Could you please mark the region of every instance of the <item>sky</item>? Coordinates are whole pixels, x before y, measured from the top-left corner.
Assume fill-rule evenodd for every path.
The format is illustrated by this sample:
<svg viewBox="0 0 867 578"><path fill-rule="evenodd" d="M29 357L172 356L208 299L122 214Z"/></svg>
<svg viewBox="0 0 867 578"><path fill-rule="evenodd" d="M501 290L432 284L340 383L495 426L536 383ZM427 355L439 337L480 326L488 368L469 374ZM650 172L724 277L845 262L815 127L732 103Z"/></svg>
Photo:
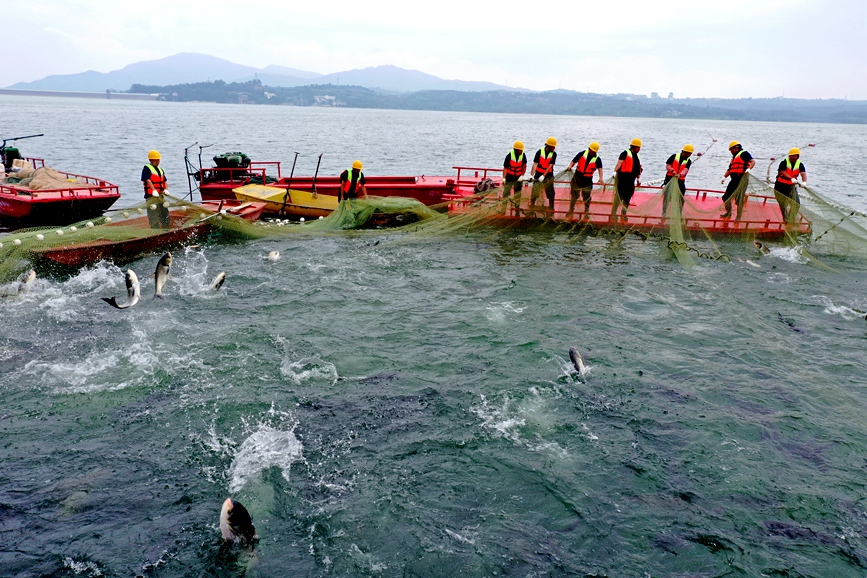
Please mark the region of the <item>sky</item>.
<svg viewBox="0 0 867 578"><path fill-rule="evenodd" d="M699 0L672 2L655 0L514 2L507 0L408 2L331 0L327 2L272 0L149 0L145 2L90 0L29 0L3 17L5 57L0 65L0 86L91 70L109 72L139 61L153 60L183 52L197 52L260 68L273 64L325 74L381 65L393 65L449 79L483 81L535 90L565 89L597 93L670 94L676 97L837 98L867 101L867 0Z"/></svg>

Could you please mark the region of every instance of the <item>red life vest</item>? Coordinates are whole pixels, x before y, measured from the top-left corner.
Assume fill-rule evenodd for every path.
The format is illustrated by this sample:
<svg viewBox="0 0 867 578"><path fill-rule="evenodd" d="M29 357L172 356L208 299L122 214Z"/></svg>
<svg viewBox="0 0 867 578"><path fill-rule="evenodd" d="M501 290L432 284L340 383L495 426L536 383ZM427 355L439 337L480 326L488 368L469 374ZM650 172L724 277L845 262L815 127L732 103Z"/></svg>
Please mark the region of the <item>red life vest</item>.
<svg viewBox="0 0 867 578"><path fill-rule="evenodd" d="M354 169L351 168L347 170L347 179L342 183L341 187L344 194L349 193L352 181L353 171ZM358 174L356 181L356 188L360 182L363 174L359 169Z"/></svg>
<svg viewBox="0 0 867 578"><path fill-rule="evenodd" d="M546 152L544 147L539 150L540 157L537 164L537 168L536 172L544 175L547 174L551 167L551 162L553 158L554 151Z"/></svg>
<svg viewBox="0 0 867 578"><path fill-rule="evenodd" d="M596 171L597 167L598 156L589 149L587 149L579 160L576 166L577 172L586 178L592 178L594 172ZM589 157L593 154L592 158Z"/></svg>
<svg viewBox="0 0 867 578"><path fill-rule="evenodd" d="M794 167L787 157L786 162L786 170L779 173L777 180L779 183L787 185L792 185L797 178L801 173L801 164L800 159L796 160Z"/></svg>
<svg viewBox="0 0 867 578"><path fill-rule="evenodd" d="M684 181L691 165L691 159L684 159L682 163L680 157L681 153L678 153L675 157L671 165L667 166L667 176L671 177L677 175L679 180Z"/></svg>
<svg viewBox="0 0 867 578"><path fill-rule="evenodd" d="M149 169L150 175L149 179L154 186L153 193L145 184L145 193L147 197L156 193L161 193L166 190L166 181L164 172L161 168L148 164L145 168Z"/></svg>
<svg viewBox="0 0 867 578"><path fill-rule="evenodd" d="M515 149L511 149L509 165L505 170L507 176L515 176L519 177L525 173L527 163L526 156L522 151L519 158L516 156Z"/></svg>
<svg viewBox="0 0 867 578"><path fill-rule="evenodd" d="M626 151L626 156L621 164L620 168L618 172L627 174L633 172L634 160L633 154L631 150Z"/></svg>
<svg viewBox="0 0 867 578"><path fill-rule="evenodd" d="M735 155L730 163L729 168L729 174L742 174L745 172L746 164L741 157L744 151L742 150Z"/></svg>

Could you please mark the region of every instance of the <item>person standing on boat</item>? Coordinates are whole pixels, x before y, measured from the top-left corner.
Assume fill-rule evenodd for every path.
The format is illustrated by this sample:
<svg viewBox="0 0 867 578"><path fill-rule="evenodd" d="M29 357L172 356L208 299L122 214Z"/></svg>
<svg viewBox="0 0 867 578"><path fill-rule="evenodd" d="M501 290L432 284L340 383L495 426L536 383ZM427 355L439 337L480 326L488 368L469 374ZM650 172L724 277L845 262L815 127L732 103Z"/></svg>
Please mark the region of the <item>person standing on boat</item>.
<svg viewBox="0 0 867 578"><path fill-rule="evenodd" d="M557 154L555 150L558 141L553 137L549 137L544 146L536 152L531 172L534 182L531 194L530 204L531 208L535 203L543 187L548 199L550 209L553 213L555 196L554 181L554 174L553 169L556 162Z"/></svg>
<svg viewBox="0 0 867 578"><path fill-rule="evenodd" d="M723 183L726 177L731 177L722 199L725 207L725 212L720 216L723 218L730 218L732 210L731 201L732 197L737 191L746 172L755 167L755 161L750 153L744 150L738 141L732 141L729 146L729 150L733 157L728 169L723 178ZM744 195L741 195L736 199L738 211L736 217L736 221L741 219L744 201Z"/></svg>
<svg viewBox="0 0 867 578"><path fill-rule="evenodd" d="M143 167L141 178L148 210L148 217L151 228L158 229L169 229L170 222L169 211L165 206L164 195L168 194L167 181L164 171L160 168L161 156L155 149L148 152L148 164Z"/></svg>
<svg viewBox="0 0 867 578"><path fill-rule="evenodd" d="M642 145L642 140L635 138L630 142L630 147L619 155L617 163L614 169L617 179L616 188L612 205L611 220L615 219L618 207L622 204L621 216L625 219L627 211L636 187L636 183L640 185L640 176L643 170L638 154Z"/></svg>
<svg viewBox="0 0 867 578"><path fill-rule="evenodd" d="M799 148L792 148L789 152L787 158L780 163L774 187L774 194L779 204L784 222L794 223L799 212L800 200L795 183L800 179L802 184L806 184L807 180L806 167L799 161L800 153Z"/></svg>
<svg viewBox="0 0 867 578"><path fill-rule="evenodd" d="M353 199L367 196L364 174L362 172L363 165L360 160L355 160L352 164L351 168L343 171L340 176L340 187L338 191L338 201Z"/></svg>
<svg viewBox="0 0 867 578"><path fill-rule="evenodd" d="M593 142L588 145L587 149L576 154L566 169L571 171L575 166L575 172L570 183L571 196L569 209L566 215L569 219L572 215L580 192L584 205L583 218L588 220L592 193L594 172L598 172L598 184L604 184L602 161L598 156L600 146L598 142Z"/></svg>
<svg viewBox="0 0 867 578"><path fill-rule="evenodd" d="M669 190L666 186L672 179L676 177L680 192L676 200L682 209L684 197L686 191L685 180L691 166L691 155L694 151L694 146L691 144L685 144L680 153L671 155L666 162L666 176L663 182L663 216L667 215L667 211L670 201L669 194Z"/></svg>
<svg viewBox="0 0 867 578"><path fill-rule="evenodd" d="M526 172L528 163L524 150L524 143L521 141L516 141L513 146L512 150L505 156L503 167L503 190L504 208L513 190L514 196L513 205L516 209L520 206L521 196L523 185L523 177Z"/></svg>

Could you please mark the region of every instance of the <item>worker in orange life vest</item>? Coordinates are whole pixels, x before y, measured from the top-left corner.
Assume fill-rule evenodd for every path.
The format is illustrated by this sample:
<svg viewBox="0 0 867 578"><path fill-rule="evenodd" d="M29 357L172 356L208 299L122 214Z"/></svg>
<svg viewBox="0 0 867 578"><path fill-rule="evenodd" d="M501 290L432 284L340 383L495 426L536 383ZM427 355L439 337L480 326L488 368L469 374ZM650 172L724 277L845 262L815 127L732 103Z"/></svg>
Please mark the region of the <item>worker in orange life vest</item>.
<svg viewBox="0 0 867 578"><path fill-rule="evenodd" d="M505 156L503 167L503 199L508 199L513 191L515 192L513 204L516 208L520 205L521 195L523 184L523 176L527 169L527 160L524 150L524 145L522 141L516 141L513 146L512 150Z"/></svg>
<svg viewBox="0 0 867 578"><path fill-rule="evenodd" d="M614 170L617 176L617 186L612 204L611 219L615 220L617 209L622 203L621 217L625 219L627 211L637 183L640 184L640 176L643 171L639 157L642 141L635 137L631 142L629 148L620 154Z"/></svg>
<svg viewBox="0 0 867 578"><path fill-rule="evenodd" d="M592 194L594 172L598 172L598 184L603 184L603 173L602 162L598 155L600 146L598 142L593 142L588 145L587 149L576 154L566 169L571 171L575 166L575 172L570 183L570 190L571 194L569 211L567 213L567 218L571 217L580 191L584 205L583 219L588 219Z"/></svg>
<svg viewBox="0 0 867 578"><path fill-rule="evenodd" d="M732 155L732 160L723 178L723 183L726 177L730 177L730 181L722 198L725 207L725 211L720 217L727 218L731 217L731 198L737 190L745 173L755 166L755 161L749 152L745 151L738 141L732 141L729 146L729 150ZM743 198L736 199L738 210L735 220L741 220L743 205L745 199Z"/></svg>
<svg viewBox="0 0 867 578"><path fill-rule="evenodd" d="M774 188L775 196L780 206L783 220L789 222L794 222L799 212L800 200L795 184L800 177L801 184L806 184L807 180L806 168L799 159L801 151L797 148L792 148L789 152L787 158L780 162Z"/></svg>
<svg viewBox="0 0 867 578"><path fill-rule="evenodd" d="M685 179L691 166L691 155L694 151L694 146L691 144L685 144L680 153L671 155L666 162L666 176L663 182L663 215L667 215L667 210L670 202L669 193L669 189L665 186L674 178L676 178L680 193L676 199L682 209L686 189L685 184Z"/></svg>
<svg viewBox="0 0 867 578"><path fill-rule="evenodd" d="M554 208L555 191L554 186L554 174L553 169L556 162L557 154L555 150L558 141L553 137L549 137L546 141L544 147L538 150L534 157L531 173L534 183L531 194L530 204L531 208L535 203L540 194L541 189L543 186L552 212Z"/></svg>
<svg viewBox="0 0 867 578"><path fill-rule="evenodd" d="M355 160L352 164L351 168L343 171L340 176L340 187L338 191L338 201L346 199L354 199L367 196L364 174L362 172L363 165L360 160Z"/></svg>
<svg viewBox="0 0 867 578"><path fill-rule="evenodd" d="M170 224L169 210L165 207L163 196L168 193L167 182L164 171L160 166L161 156L155 149L148 152L148 164L143 167L141 178L144 189L144 194L148 207L148 217L151 228L158 229L168 229Z"/></svg>

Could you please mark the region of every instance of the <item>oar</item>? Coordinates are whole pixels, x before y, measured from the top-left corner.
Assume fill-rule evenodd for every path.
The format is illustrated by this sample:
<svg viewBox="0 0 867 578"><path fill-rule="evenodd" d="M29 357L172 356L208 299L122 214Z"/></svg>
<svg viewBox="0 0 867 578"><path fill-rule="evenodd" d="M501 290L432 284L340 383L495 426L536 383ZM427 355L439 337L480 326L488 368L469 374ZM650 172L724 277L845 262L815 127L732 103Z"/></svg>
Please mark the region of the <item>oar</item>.
<svg viewBox="0 0 867 578"><path fill-rule="evenodd" d="M285 208L287 203L290 198L290 192L292 179L294 175L294 171L299 153L296 150L291 172L286 188L286 192L283 199L283 204L280 211L280 215L284 217Z"/></svg>
<svg viewBox="0 0 867 578"><path fill-rule="evenodd" d="M321 152L318 159L317 166L312 183L311 189L313 198L317 198L316 185L316 180L318 175L318 171L321 163L322 154Z"/></svg>

